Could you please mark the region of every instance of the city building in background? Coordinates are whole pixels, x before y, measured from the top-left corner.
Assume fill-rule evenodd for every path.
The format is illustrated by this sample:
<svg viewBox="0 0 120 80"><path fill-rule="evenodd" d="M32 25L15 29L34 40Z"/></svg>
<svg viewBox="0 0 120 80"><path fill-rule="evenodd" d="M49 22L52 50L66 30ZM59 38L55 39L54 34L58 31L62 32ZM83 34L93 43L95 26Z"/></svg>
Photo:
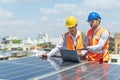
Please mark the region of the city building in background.
<svg viewBox="0 0 120 80"><path fill-rule="evenodd" d="M120 54L120 33L116 33L114 37L115 41L115 54Z"/></svg>
<svg viewBox="0 0 120 80"><path fill-rule="evenodd" d="M110 37L109 48L109 52L110 54L114 54L115 44L114 37Z"/></svg>
<svg viewBox="0 0 120 80"><path fill-rule="evenodd" d="M46 33L39 33L37 38L40 43L47 43L48 41L48 34Z"/></svg>
<svg viewBox="0 0 120 80"><path fill-rule="evenodd" d="M63 37L59 38L48 37L48 34L46 33L40 33L36 36L38 37L33 39L31 38L29 38L22 40L16 37L11 36L7 36L1 37L0 46L0 51L9 51L16 50L27 51L40 52L37 50L44 50L49 51L56 46L59 42L60 40L61 42L62 38ZM120 55L120 34L118 33L117 33L113 36L115 37L110 37L109 50L111 58L109 62L110 63L120 63L120 57L119 59Z"/></svg>

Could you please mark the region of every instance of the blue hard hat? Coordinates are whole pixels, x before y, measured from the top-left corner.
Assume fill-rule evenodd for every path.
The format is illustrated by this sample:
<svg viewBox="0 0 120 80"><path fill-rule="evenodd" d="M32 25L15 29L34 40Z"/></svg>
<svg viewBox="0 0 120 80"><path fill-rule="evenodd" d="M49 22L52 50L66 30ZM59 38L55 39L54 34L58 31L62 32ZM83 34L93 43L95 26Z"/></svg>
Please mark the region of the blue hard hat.
<svg viewBox="0 0 120 80"><path fill-rule="evenodd" d="M102 19L101 18L99 14L95 12L91 12L88 17L88 20L87 21L98 19Z"/></svg>

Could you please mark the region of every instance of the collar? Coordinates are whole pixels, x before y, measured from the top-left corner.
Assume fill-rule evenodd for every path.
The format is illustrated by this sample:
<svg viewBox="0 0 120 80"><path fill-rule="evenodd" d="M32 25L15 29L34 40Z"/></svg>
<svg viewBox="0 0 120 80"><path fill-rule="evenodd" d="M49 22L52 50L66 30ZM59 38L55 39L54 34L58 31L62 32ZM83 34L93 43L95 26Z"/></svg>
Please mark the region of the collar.
<svg viewBox="0 0 120 80"><path fill-rule="evenodd" d="M75 40L79 35L80 37L80 32L81 31L77 30L77 35L76 33ZM71 33L69 31L69 35L67 36L72 37L73 37Z"/></svg>

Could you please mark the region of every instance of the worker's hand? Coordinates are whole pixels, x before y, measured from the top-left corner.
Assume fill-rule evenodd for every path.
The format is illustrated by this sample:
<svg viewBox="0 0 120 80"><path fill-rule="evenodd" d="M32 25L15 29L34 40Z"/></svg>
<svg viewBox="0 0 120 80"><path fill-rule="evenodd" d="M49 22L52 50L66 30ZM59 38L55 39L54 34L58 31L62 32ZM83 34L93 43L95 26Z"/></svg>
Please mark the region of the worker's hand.
<svg viewBox="0 0 120 80"><path fill-rule="evenodd" d="M48 57L47 54L41 54L43 55L39 55L42 57Z"/></svg>
<svg viewBox="0 0 120 80"><path fill-rule="evenodd" d="M47 60L47 54L41 54L39 58L43 60Z"/></svg>
<svg viewBox="0 0 120 80"><path fill-rule="evenodd" d="M79 50L88 50L86 46L85 46L82 48L76 49Z"/></svg>
<svg viewBox="0 0 120 80"><path fill-rule="evenodd" d="M81 60L86 60L87 58L87 53L79 53L78 55Z"/></svg>
<svg viewBox="0 0 120 80"><path fill-rule="evenodd" d="M81 53L81 50L78 49L77 52L78 54Z"/></svg>
<svg viewBox="0 0 120 80"><path fill-rule="evenodd" d="M82 48L82 52L81 49L78 49L77 52L79 57L83 60L85 60L87 56L87 51L83 49Z"/></svg>
<svg viewBox="0 0 120 80"><path fill-rule="evenodd" d="M81 57L85 55L81 54L81 50L77 50L77 52L80 58Z"/></svg>
<svg viewBox="0 0 120 80"><path fill-rule="evenodd" d="M83 57L84 55L85 54L78 53L79 57Z"/></svg>

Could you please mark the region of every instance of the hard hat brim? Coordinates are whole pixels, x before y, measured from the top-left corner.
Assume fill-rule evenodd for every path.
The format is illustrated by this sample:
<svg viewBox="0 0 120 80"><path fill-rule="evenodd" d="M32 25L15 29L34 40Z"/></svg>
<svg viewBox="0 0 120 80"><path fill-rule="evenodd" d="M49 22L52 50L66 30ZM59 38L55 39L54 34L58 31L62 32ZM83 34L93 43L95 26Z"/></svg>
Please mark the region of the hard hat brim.
<svg viewBox="0 0 120 80"><path fill-rule="evenodd" d="M77 24L73 25L66 25L67 28L70 28L75 26Z"/></svg>

